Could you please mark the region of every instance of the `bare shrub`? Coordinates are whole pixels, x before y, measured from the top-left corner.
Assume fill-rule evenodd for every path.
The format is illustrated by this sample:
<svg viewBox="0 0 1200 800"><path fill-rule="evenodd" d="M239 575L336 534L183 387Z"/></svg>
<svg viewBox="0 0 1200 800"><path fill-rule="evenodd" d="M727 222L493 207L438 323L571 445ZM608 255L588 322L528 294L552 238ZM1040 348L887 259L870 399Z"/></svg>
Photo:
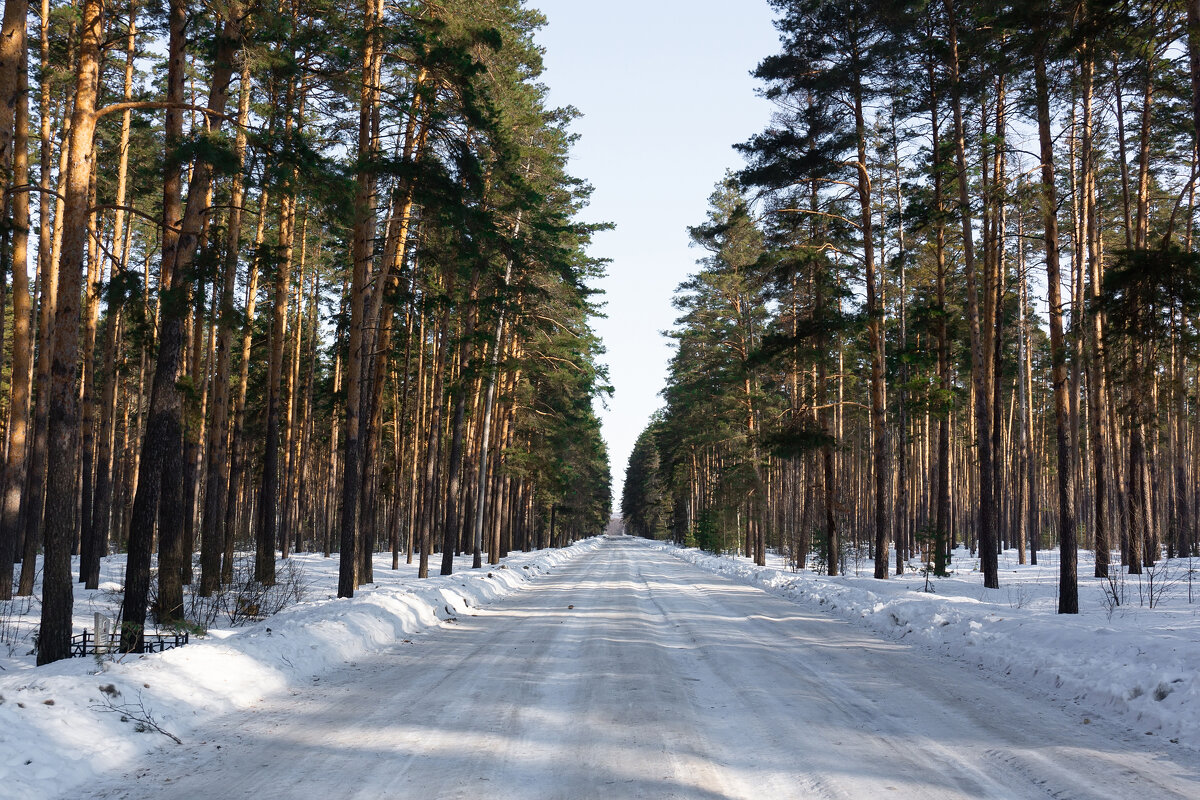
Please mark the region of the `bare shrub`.
<svg viewBox="0 0 1200 800"><path fill-rule="evenodd" d="M211 627L223 616L232 628L253 623L276 614L288 606L302 601L307 593L309 584L302 565L293 559L288 559L276 568L276 584L267 587L254 578L254 555L247 554L236 557L233 566L233 580L208 597L202 597L192 592L187 596L185 617L194 625L203 629Z"/></svg>
<svg viewBox="0 0 1200 800"><path fill-rule="evenodd" d="M1147 564L1143 570L1143 574L1139 576L1139 596L1143 603L1152 609L1157 607L1169 598L1175 585L1179 583L1185 577L1176 573L1172 566L1170 559L1162 559L1153 564Z"/></svg>
<svg viewBox="0 0 1200 800"><path fill-rule="evenodd" d="M1127 603L1127 596L1124 572L1115 566L1109 569L1108 574L1100 585L1102 593L1102 604L1106 612L1106 616L1110 620L1116 610Z"/></svg>

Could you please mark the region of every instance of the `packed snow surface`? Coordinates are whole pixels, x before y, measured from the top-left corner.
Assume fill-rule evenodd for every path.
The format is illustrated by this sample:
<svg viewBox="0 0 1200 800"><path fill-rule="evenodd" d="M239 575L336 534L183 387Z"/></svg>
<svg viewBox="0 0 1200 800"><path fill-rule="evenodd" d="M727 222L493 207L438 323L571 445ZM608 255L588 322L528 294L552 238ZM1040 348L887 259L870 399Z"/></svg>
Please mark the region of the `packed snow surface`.
<svg viewBox="0 0 1200 800"><path fill-rule="evenodd" d="M932 577L914 569L885 581L873 579L874 561L848 562L845 576L833 577L789 569L781 556L771 556L766 567L757 567L748 559L659 543L652 545L707 570L734 577L814 608L820 608L899 641L916 642L983 669L1001 673L1028 686L1084 706L1142 733L1167 738L1171 743L1200 748L1200 559L1163 560L1140 576L1127 574L1114 563L1108 580L1095 578L1091 552L1080 553L1079 584L1080 615L1057 614L1059 561L1057 551L1041 552L1039 565L1018 564L1015 550L1001 555L1000 589L983 588L978 559L963 549L956 551L948 577Z"/></svg>
<svg viewBox="0 0 1200 800"><path fill-rule="evenodd" d="M1200 755L1191 745L1193 672L1166 677L1173 664L1196 664L1195 615L1183 595L1149 610L1133 603L1109 611L1099 598L1075 619L1053 615L1050 564L1001 576L1009 588L985 593L964 554L955 561L964 574L936 581L928 594L922 578L829 578L700 553L622 537L605 537L561 551L516 555L500 568L420 581L407 575L363 591L355 599L306 601L260 624L171 652L113 663L75 660L0 678L0 796L129 798L589 798L1141 798L1200 797ZM1110 689L1083 690L1075 685L1115 686L1136 676L1143 693L1116 702ZM144 708L176 743L131 714L106 711L111 706ZM1158 674L1173 689L1157 700L1149 679ZM1173 698L1182 704L1174 713L1160 710Z"/></svg>
<svg viewBox="0 0 1200 800"><path fill-rule="evenodd" d="M163 745L176 746L149 723L190 744L197 739L191 732L223 714L240 715L258 708L268 698L285 694L299 686L320 685L328 674L354 668L355 661L394 649L422 631L475 612L476 608L513 592L538 576L595 549L601 541L595 537L565 549L513 554L500 565L472 571L470 555L457 560L455 575L418 580L413 564L390 570L390 554L379 554L374 565L375 583L361 587L353 599L336 599L338 562L315 554L299 554L279 563L278 573L307 599L254 626L213 630L187 646L156 655L72 659L37 668L25 636L0 652L0 719L0 799L27 800L60 796L88 796L83 784L101 773L153 766L147 755ZM107 582L95 593L76 589L76 629L92 628L94 610L115 614L119 606L118 583ZM25 613L12 615L6 625L22 634L37 623L38 603L17 598L9 606ZM103 578L123 571L123 556L105 559Z"/></svg>

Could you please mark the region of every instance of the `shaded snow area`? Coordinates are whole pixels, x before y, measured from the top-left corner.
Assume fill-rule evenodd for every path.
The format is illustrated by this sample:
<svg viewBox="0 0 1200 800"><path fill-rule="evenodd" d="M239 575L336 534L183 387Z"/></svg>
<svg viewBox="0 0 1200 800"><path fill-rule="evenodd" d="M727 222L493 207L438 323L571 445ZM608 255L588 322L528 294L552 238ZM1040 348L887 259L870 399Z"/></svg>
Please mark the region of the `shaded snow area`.
<svg viewBox="0 0 1200 800"><path fill-rule="evenodd" d="M597 548L600 539L590 539L561 550L513 554L500 565L472 571L469 556L456 560L456 575L418 580L414 564L390 570L390 554L377 555L374 571L375 583L361 587L353 599L336 599L338 560L304 553L278 563L283 588L302 598L262 622L236 628L227 627L240 613L235 603L212 611L213 628L187 646L159 654L76 658L34 669L29 638L41 611L36 600L18 599L3 606L0 629L4 641L0 655L0 798L31 800L59 795L103 772L131 770L147 751L169 742L165 735L182 737L216 716L247 709L298 686L318 685L324 675L394 646L406 637L444 624L454 625L460 615L516 591L534 578ZM116 615L124 556L104 559L101 590L90 592L76 588L76 632L92 627L93 611Z"/></svg>
<svg viewBox="0 0 1200 800"><path fill-rule="evenodd" d="M921 644L967 663L1003 673L1035 691L1101 713L1129 729L1200 749L1200 559L1165 560L1142 577L1116 574L1124 570L1114 565L1112 581L1094 578L1092 553L1080 552L1079 615L1057 615L1058 552L1039 553L1039 566L1018 565L1015 551L1006 551L1000 558L1000 589L984 589L977 559L964 550L955 552L949 577L926 579L919 569L883 581L874 579L871 560L848 561L846 575L832 578L809 571L792 571L781 556L770 556L767 567L758 567L746 558L657 543L647 545L672 554L706 570L726 575L867 627L892 639Z"/></svg>

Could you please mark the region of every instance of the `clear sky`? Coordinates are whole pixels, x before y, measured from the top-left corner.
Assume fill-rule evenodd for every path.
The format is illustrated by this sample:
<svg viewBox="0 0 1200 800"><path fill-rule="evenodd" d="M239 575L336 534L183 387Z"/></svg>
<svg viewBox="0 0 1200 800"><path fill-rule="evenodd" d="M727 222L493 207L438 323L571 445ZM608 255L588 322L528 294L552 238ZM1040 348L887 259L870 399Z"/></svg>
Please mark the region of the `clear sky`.
<svg viewBox="0 0 1200 800"><path fill-rule="evenodd" d="M546 50L546 81L553 105L574 105L585 115L573 128L581 136L571 163L572 173L594 184L595 192L586 220L615 222L616 230L598 235L591 254L613 260L602 286L606 294L608 318L596 322L608 352L605 358L615 392L601 416L613 470L614 500L617 507L629 452L653 412L660 407L670 348L660 332L672 327L676 311L670 303L675 287L692 271L701 253L690 247L686 227L704 221L708 197L727 169L740 167L743 161L731 147L764 128L771 115L771 104L756 95L757 82L748 74L763 57L777 51L778 41L767 0L531 0L549 19L537 39Z"/></svg>

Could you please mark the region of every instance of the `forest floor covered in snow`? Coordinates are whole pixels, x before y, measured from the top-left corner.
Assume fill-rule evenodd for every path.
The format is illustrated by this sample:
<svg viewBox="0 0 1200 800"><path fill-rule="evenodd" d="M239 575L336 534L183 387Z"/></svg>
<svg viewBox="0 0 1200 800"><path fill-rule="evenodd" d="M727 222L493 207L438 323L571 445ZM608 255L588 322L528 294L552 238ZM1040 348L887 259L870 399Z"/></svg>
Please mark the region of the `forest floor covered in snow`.
<svg viewBox="0 0 1200 800"><path fill-rule="evenodd" d="M1139 577L1114 564L1110 580L1093 578L1094 553L1079 553L1079 615L1058 615L1058 551L1040 552L1038 565L1019 565L1015 549L1000 555L999 589L984 588L977 558L963 548L954 553L948 577L925 576L917 562L904 574L884 581L873 579L874 561L850 557L842 576L830 577L808 570L793 570L781 556L771 554L766 567L757 567L747 558L658 543L652 545L709 571L727 575L854 622L892 639L921 643L953 658L1010 676L1031 689L1101 710L1123 726L1194 748L1200 748L1200 559L1165 560Z"/></svg>
<svg viewBox="0 0 1200 800"><path fill-rule="evenodd" d="M29 637L37 622L37 598L11 601L0 621L0 799L287 796L287 785L308 796L549 798L597 795L675 797L859 797L890 789L921 797L1130 796L1190 796L1200 781L1200 603L1191 562L1160 563L1153 575L1094 580L1090 553L1080 559L1080 615L1057 615L1057 554L1044 551L1036 568L1002 555L999 590L984 590L975 557L957 551L949 577L928 579L917 570L877 582L871 561L849 559L845 577L793 570L777 555L762 569L742 558L623 537L597 537L559 551L512 554L502 565L474 571L460 558L454 575L419 581L414 564L392 572L388 554L376 557L375 579L350 600L336 600L337 560L303 553L279 563L280 588L268 597L243 589L188 612L206 620L207 631L187 646L156 655L78 658L35 669ZM77 629L91 628L93 612L116 615L123 558L106 559L101 590L76 592ZM243 618L248 603L273 616L257 622Z"/></svg>
<svg viewBox="0 0 1200 800"><path fill-rule="evenodd" d="M598 547L595 537L564 549L512 554L499 565L472 570L470 555L455 560L455 575L418 580L416 563L391 570L391 554L376 554L373 584L363 585L352 600L337 600L338 560L315 554L298 554L277 563L278 587L267 595L246 583L211 603L189 598L189 619L203 618L208 629L187 646L152 655L112 655L70 659L35 669L32 637L38 624L40 583L33 596L0 603L0 799L29 800L52 797L99 774L132 766L149 748L185 734L218 715L244 709L297 685L318 683L328 673L396 645L409 636L471 614L471 610L511 593L530 580ZM92 629L95 612L114 618L119 615L124 555L103 559L99 590L75 589L75 630ZM250 605L261 614L278 612L258 622L246 617ZM253 559L247 557L238 570L247 572ZM435 576L441 560L431 566Z"/></svg>
<svg viewBox="0 0 1200 800"><path fill-rule="evenodd" d="M613 535L508 595L379 650L315 675L292 674L290 684L192 725L178 745L154 733L141 736L142 752L62 797L102 800L260 800L267 797L559 800L601 797L694 800L837 799L893 796L926 800L1193 798L1200 796L1200 753L1154 732L1125 726L1120 715L941 652L913 637L889 638L820 604L786 597L747 583L743 576L715 574L642 540ZM209 670L239 666L227 657L210 661ZM155 686L169 679L153 672L145 680Z"/></svg>

